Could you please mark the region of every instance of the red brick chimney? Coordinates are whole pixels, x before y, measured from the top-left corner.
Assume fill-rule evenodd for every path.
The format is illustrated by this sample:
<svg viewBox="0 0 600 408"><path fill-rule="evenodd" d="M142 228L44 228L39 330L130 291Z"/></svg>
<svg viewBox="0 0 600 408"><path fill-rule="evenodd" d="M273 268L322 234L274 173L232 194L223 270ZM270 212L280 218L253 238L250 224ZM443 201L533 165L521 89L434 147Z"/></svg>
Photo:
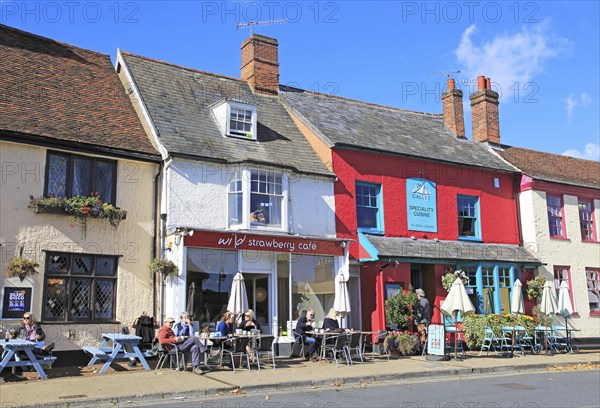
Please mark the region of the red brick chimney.
<svg viewBox="0 0 600 408"><path fill-rule="evenodd" d="M443 113L445 125L459 138L465 139L465 129L463 107L462 101L463 93L461 90L455 88L455 83L454 79L450 78L448 80L448 90L442 94Z"/></svg>
<svg viewBox="0 0 600 408"><path fill-rule="evenodd" d="M242 55L241 78L249 83L254 92L258 93L277 94L279 86L278 40L256 34L252 34L249 38L244 41L241 47Z"/></svg>
<svg viewBox="0 0 600 408"><path fill-rule="evenodd" d="M487 142L496 144L500 144L499 117L499 94L491 89L491 80L482 76L478 76L478 90L470 96L470 103L472 110L472 119L473 141L480 142Z"/></svg>

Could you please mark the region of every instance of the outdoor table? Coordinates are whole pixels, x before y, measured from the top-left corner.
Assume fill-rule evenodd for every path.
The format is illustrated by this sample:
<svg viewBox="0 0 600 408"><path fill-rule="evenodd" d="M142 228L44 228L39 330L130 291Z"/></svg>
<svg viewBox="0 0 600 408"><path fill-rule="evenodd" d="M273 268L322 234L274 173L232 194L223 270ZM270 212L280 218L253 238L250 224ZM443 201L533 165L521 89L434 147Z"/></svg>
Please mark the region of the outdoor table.
<svg viewBox="0 0 600 408"><path fill-rule="evenodd" d="M124 359L135 358L140 361L145 370L151 370L138 346L142 338L134 335L118 333L102 333L103 341L99 347L84 347L84 350L93 356L87 366L93 365L99 360L105 362L99 373L102 374L106 372L108 368L115 359ZM112 341L113 347L107 347L108 341ZM129 352L126 347L131 346L134 352Z"/></svg>
<svg viewBox="0 0 600 408"><path fill-rule="evenodd" d="M7 367L18 367L33 366L43 380L47 380L47 376L41 365L51 363L55 361L57 357L51 356L39 356L40 358L33 353L37 343L32 341L17 339L12 339L8 341L0 341L0 346L5 350L0 363L0 373ZM22 360L19 356L18 352L24 352L30 360ZM14 357L16 361L10 361Z"/></svg>
<svg viewBox="0 0 600 408"><path fill-rule="evenodd" d="M218 343L218 349L221 350L224 346L225 343L228 338L227 336L208 336L201 334L197 336L207 349L212 350L214 346ZM204 364L208 366L208 357L209 359L208 353L204 353ZM209 341L212 343L209 345Z"/></svg>
<svg viewBox="0 0 600 408"><path fill-rule="evenodd" d="M322 347L326 342L328 337L333 337L341 335L346 335L346 333L345 332L341 333L328 331L323 331L319 330L318 332L316 331L307 331L305 332L306 334L316 338L321 338L322 340L320 343L320 348L319 353L322 360L326 360L324 347Z"/></svg>

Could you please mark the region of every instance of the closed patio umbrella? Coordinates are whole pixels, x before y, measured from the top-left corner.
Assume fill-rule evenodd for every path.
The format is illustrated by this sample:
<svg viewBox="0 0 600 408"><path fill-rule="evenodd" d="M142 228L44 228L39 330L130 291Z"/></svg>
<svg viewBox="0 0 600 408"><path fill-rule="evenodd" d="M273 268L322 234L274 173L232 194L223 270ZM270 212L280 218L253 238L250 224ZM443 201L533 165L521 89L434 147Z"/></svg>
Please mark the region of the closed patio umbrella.
<svg viewBox="0 0 600 408"><path fill-rule="evenodd" d="M557 305L559 313L565 318L565 328L567 328L567 318L573 314L573 307L570 298L569 288L566 281L562 281L559 290L558 305Z"/></svg>
<svg viewBox="0 0 600 408"><path fill-rule="evenodd" d="M231 291L229 300L227 310L237 316L241 314L246 312L249 308L248 304L248 300L243 276L241 272L238 272L233 279Z"/></svg>
<svg viewBox="0 0 600 408"><path fill-rule="evenodd" d="M558 307L555 294L555 290L551 281L546 281L543 288L542 297L542 301L540 307L540 312L548 316L552 316L558 312ZM547 336L548 329L548 325L546 322L546 352L551 355L551 350L548 349L548 334Z"/></svg>
<svg viewBox="0 0 600 408"><path fill-rule="evenodd" d="M190 320L195 320L195 284L193 281L189 286L188 292L187 303L186 311L188 314L190 318Z"/></svg>
<svg viewBox="0 0 600 408"><path fill-rule="evenodd" d="M460 278L457 278L453 283L448 295L441 305L441 311L446 314L454 317L455 329L456 329L458 311L464 316L465 316L474 312L475 310L467 294L463 283ZM457 359L457 349L456 344L458 340L458 334L456 331L455 336L455 359Z"/></svg>
<svg viewBox="0 0 600 408"><path fill-rule="evenodd" d="M343 317L350 313L351 309L348 289L347 284L347 278L341 273L335 278L335 288L334 309L337 313Z"/></svg>
<svg viewBox="0 0 600 408"><path fill-rule="evenodd" d="M513 292L511 298L511 313L519 315L524 313L524 302L522 290L522 285L519 279L516 279L513 285Z"/></svg>

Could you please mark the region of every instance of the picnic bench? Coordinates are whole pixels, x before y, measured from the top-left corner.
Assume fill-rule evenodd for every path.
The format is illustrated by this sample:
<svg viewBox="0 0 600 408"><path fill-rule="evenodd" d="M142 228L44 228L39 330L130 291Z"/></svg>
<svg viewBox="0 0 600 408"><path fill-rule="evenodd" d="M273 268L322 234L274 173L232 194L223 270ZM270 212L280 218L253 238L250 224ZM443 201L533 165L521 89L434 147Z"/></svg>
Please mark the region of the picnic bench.
<svg viewBox="0 0 600 408"><path fill-rule="evenodd" d="M24 367L33 366L44 381L48 378L42 366L45 365L50 365L55 362L57 358L54 356L48 356L36 355L33 351L38 343L32 341L17 339L12 339L8 341L0 341L0 345L4 350L0 364L0 373L7 367ZM22 359L19 352L24 352L29 359ZM14 356L14 361L12 360Z"/></svg>
<svg viewBox="0 0 600 408"><path fill-rule="evenodd" d="M134 358L140 361L145 370L151 370L145 359L144 355L140 350L138 345L142 339L138 336L119 333L102 333L103 340L101 345L97 347L93 346L88 346L84 347L84 351L93 356L87 366L94 365L99 360L105 363L99 373L104 374L115 359L129 359ZM107 346L109 342L112 342L112 347ZM130 346L133 351L127 350Z"/></svg>

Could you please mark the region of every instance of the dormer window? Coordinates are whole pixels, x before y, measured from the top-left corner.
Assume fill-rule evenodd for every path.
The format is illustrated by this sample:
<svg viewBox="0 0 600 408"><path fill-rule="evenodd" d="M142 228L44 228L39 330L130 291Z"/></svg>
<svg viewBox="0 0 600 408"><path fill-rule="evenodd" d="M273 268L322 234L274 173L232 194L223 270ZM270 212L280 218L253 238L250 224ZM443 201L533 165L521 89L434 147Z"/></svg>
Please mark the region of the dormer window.
<svg viewBox="0 0 600 408"><path fill-rule="evenodd" d="M257 140L257 116L255 107L245 102L235 100L225 99L219 102L212 107L212 111L219 127L224 137L233 137L253 140Z"/></svg>

